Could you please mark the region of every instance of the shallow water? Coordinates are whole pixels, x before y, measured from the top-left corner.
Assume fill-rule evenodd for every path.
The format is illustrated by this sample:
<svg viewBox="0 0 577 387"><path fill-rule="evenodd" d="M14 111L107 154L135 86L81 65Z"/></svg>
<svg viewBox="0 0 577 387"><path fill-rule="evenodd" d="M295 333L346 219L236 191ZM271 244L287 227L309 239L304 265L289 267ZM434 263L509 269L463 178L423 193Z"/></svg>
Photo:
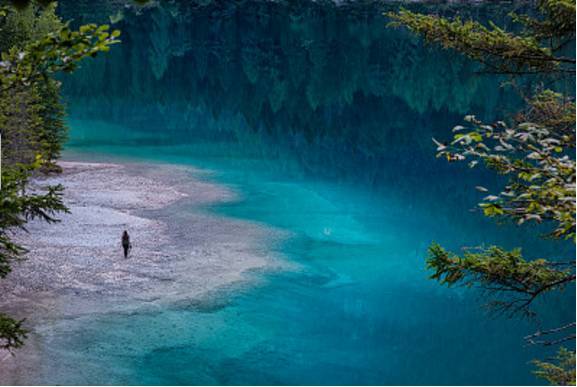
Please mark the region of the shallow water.
<svg viewBox="0 0 577 387"><path fill-rule="evenodd" d="M473 290L443 288L427 278L424 261L428 244L434 240L454 248L479 244L491 236L491 242L514 246L530 246L528 252L555 251L551 246L527 241L520 235L477 218L477 234L471 236L472 224L455 224L446 211L461 211L466 214L466 208L445 204L436 209L413 208L411 218L403 214L403 206L416 206L381 194L376 198L357 188L331 183L290 178L259 169L255 160L245 160L252 168L239 168L240 160L188 159L188 149L154 147L156 161L202 166L215 172L210 179L229 185L242 195L239 201L207 209L220 214L254 221L290 231L293 235L281 245L270 245L288 260L299 264L299 269L266 275L255 287L218 294L215 305L128 316L111 315L89 320L75 327L66 326L67 343L58 342L72 358L71 363L90 359L91 367L107 367L106 373L95 371L98 383L190 384L533 384L537 382L530 374L529 360L544 355L541 349L523 347L522 336L535 329L537 323L489 316L482 308L484 297ZM151 159L152 149L90 147L91 151L111 151L115 155ZM564 299L557 300L546 324L570 319L572 311ZM79 155L91 158L90 152Z"/></svg>
<svg viewBox="0 0 577 387"><path fill-rule="evenodd" d="M44 339L42 369L28 371L47 383L157 384L537 384L528 361L547 354L542 348L524 347L522 337L536 329L538 322L488 316L481 306L486 299L473 289L445 289L429 279L424 262L428 245L434 240L451 249L485 243L524 248L529 257L573 255L572 244L547 243L536 238L540 230L500 226L470 210L480 198L474 185L496 186L499 182L493 175L436 160L430 137L444 138L465 113L477 112L489 121L513 109L518 102L512 92L498 88L498 80L475 76L476 66L451 54L423 47L417 40L401 31L386 29L381 6L369 3L339 8L323 3L225 2L183 10L174 5L122 16L123 43L105 59L85 66L76 76L64 80L70 108L69 158L116 158L191 165L211 171L210 180L231 187L241 199L205 210L288 231L290 237L267 247L300 267L286 272L253 274L261 280L244 289L219 293L206 305L126 315L111 314L49 323L37 334ZM547 317L539 321L546 327L572 320L575 297L569 292L544 308ZM502 19L507 10L495 6L465 9L475 16Z"/></svg>

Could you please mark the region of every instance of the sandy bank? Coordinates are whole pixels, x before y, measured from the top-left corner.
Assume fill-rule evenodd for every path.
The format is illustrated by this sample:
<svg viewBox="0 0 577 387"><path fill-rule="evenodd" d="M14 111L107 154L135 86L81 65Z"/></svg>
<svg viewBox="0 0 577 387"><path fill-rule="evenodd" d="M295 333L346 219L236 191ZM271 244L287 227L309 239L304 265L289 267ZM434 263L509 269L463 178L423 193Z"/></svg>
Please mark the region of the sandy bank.
<svg viewBox="0 0 577 387"><path fill-rule="evenodd" d="M42 335L42 327L52 321L82 317L97 313L131 313L137 310L154 310L168 306L202 308L214 301L214 293L248 282L251 271L277 269L285 264L271 253L270 244L282 237L278 232L247 222L217 216L203 210L204 206L235 199L235 194L224 187L203 181L198 177L201 173L186 167L163 165L61 162L64 172L59 176L40 179L37 185L62 183L65 187L65 201L72 213L60 215L61 222L52 226L37 221L29 224L29 233L18 234L18 239L30 249L26 259L18 263L6 280L0 281L0 310L26 318L33 335ZM125 228L132 236L133 250L128 259L123 259L119 236ZM31 342L25 350L32 351L35 344Z"/></svg>

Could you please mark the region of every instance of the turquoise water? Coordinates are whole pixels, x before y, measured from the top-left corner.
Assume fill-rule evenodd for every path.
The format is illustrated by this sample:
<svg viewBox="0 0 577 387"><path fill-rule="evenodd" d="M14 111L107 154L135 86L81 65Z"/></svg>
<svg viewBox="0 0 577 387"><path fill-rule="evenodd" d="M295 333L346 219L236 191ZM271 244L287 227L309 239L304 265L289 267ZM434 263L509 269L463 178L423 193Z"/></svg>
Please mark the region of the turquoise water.
<svg viewBox="0 0 577 387"><path fill-rule="evenodd" d="M573 255L572 245L543 242L536 237L541 230L499 225L470 210L480 198L475 185L497 186L500 182L493 175L436 160L430 137L444 138L465 113L476 112L489 120L512 111L518 103L514 93L498 87L499 80L475 75L477 66L453 55L423 47L418 40L400 31L386 29L382 4L365 2L339 7L326 3L295 2L228 1L188 7L169 2L135 15L127 10L118 25L124 32L124 43L103 60L87 65L76 76L64 80L70 111L71 134L68 149L74 157L103 159L107 157L190 165L211 171L210 179L237 191L239 200L206 210L290 232L288 239L267 246L301 269L257 275L262 279L254 287L221 294L211 308L170 308L152 313L88 317L72 329L52 331L51 347L62 356L50 364L55 383L202 384L539 384L531 374L529 360L546 356L543 348L525 347L522 338L539 327L572 321L575 311L571 292L540 306L547 318L531 321L489 315L481 307L487 297L473 289L445 289L429 279L424 263L427 246L434 240L451 249L488 243L523 247L528 257ZM507 9L491 6L459 10L502 21ZM450 7L440 7L437 12L456 12ZM88 11L79 18L91 18Z"/></svg>

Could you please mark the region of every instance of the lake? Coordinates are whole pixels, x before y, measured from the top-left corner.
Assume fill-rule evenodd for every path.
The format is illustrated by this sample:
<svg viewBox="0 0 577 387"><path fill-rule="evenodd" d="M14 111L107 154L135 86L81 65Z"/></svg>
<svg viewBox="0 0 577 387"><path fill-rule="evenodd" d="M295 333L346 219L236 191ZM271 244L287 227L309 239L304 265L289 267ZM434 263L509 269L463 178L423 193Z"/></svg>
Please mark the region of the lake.
<svg viewBox="0 0 577 387"><path fill-rule="evenodd" d="M334 3L325 1L204 1L163 2L158 6L135 10L110 1L97 8L89 2L61 2L61 14L78 22L113 20L122 33L122 44L63 80L71 130L67 150L80 158L107 157L141 161L190 165L210 172L208 179L238 192L238 201L206 207L206 211L285 231L287 238L273 241L266 247L299 268L274 273L252 273L254 285L215 294L215 302L207 307L169 307L160 311L126 315L113 313L87 318L55 336L50 345L76 355L73 359L53 362L55 382L73 380L110 384L258 384L359 385L540 384L531 373L531 359L546 357L546 349L526 346L522 338L540 326L551 327L571 320L576 312L571 291L543 306L543 319L534 321L490 315L483 307L487 297L473 288L446 288L429 279L425 264L428 246L435 241L457 252L462 247L489 244L523 248L527 257L574 257L574 244L546 242L536 237L543 229L499 225L473 209L483 196L474 186L499 187L502 181L485 171L436 159L432 138L445 140L468 113L489 121L510 116L520 104L516 91L499 85L504 80L479 72L480 67L456 54L429 47L405 31L388 27L384 11L398 9L398 4L370 1ZM410 4L410 8L447 15L459 14L506 24L509 6L501 2L471 6ZM88 369L83 377L81 373L70 364Z"/></svg>

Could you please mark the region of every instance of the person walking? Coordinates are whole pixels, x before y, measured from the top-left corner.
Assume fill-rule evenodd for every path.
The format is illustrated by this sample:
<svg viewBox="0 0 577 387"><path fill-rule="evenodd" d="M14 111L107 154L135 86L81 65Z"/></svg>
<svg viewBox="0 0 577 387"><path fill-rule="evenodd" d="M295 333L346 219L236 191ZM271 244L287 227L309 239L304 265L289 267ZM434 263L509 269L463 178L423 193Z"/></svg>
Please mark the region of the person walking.
<svg viewBox="0 0 577 387"><path fill-rule="evenodd" d="M130 237L127 231L125 230L124 229L121 240L124 253L124 258L128 258L128 254L132 247L130 240Z"/></svg>

